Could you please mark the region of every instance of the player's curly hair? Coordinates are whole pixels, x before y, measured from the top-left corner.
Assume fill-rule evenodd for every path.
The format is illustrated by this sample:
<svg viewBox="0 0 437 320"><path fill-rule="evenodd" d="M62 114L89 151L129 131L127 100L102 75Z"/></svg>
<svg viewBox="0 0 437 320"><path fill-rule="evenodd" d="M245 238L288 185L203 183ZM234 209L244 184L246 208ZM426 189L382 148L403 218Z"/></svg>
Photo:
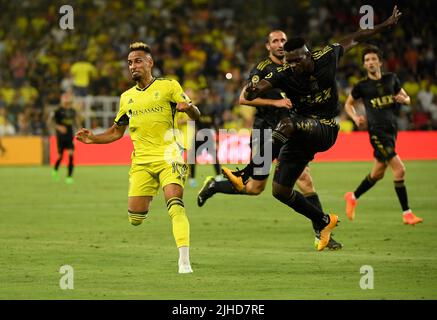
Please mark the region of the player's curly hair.
<svg viewBox="0 0 437 320"><path fill-rule="evenodd" d="M288 52L292 51L293 50L301 48L304 46L305 46L305 39L304 39L300 37L296 37L288 40L284 45L284 50Z"/></svg>
<svg viewBox="0 0 437 320"><path fill-rule="evenodd" d="M151 54L151 49L146 43L140 42L133 42L135 43L131 43L129 47L130 48L130 52L135 51L143 51L148 54Z"/></svg>
<svg viewBox="0 0 437 320"><path fill-rule="evenodd" d="M380 61L382 61L382 53L380 49L377 46L373 45L369 45L365 47L362 53L362 61L364 62L365 55L370 54L368 53L373 53L377 55Z"/></svg>

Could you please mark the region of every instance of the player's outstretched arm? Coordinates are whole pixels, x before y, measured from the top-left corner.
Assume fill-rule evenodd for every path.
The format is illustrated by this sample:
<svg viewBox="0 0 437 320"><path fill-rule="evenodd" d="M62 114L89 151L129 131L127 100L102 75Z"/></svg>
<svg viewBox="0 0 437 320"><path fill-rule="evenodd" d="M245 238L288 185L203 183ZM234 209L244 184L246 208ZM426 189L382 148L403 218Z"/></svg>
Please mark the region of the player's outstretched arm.
<svg viewBox="0 0 437 320"><path fill-rule="evenodd" d="M126 126L120 126L115 124L103 133L98 135L94 135L91 130L84 128L78 130L75 136L80 141L86 144L105 144L113 142L121 138L125 132Z"/></svg>
<svg viewBox="0 0 437 320"><path fill-rule="evenodd" d="M251 101L255 99L261 95L263 93L269 90L273 87L271 83L268 81L264 79L263 79L256 83L253 83L251 80L246 87L244 94L244 98L249 101Z"/></svg>
<svg viewBox="0 0 437 320"><path fill-rule="evenodd" d="M395 5L392 15L390 17L380 24L375 26L373 29L366 29L360 30L352 34L348 35L340 40L339 43L344 49L346 51L352 48L358 44L370 38L374 35L381 32L386 29L396 24L402 14Z"/></svg>
<svg viewBox="0 0 437 320"><path fill-rule="evenodd" d="M199 119L201 114L199 110L194 104L185 102L178 102L176 108L179 112L185 112L190 118L194 120L198 120Z"/></svg>
<svg viewBox="0 0 437 320"><path fill-rule="evenodd" d="M292 107L292 103L290 99L286 98L280 99L273 99L257 98L253 100L249 101L244 98L244 95L246 91L246 86L244 86L240 94L239 100L239 104L242 105L247 105L255 107L268 107L285 108L289 109Z"/></svg>

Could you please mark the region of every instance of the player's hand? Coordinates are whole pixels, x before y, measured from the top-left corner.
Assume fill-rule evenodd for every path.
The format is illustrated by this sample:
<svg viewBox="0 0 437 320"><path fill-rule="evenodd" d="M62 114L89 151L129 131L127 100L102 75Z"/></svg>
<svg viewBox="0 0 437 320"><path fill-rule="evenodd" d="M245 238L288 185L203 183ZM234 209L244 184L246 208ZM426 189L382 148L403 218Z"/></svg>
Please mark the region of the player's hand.
<svg viewBox="0 0 437 320"><path fill-rule="evenodd" d="M66 134L67 132L67 127L63 125L58 125L57 124L56 129L60 134Z"/></svg>
<svg viewBox="0 0 437 320"><path fill-rule="evenodd" d="M383 23L387 26L395 25L398 21L400 17L402 14L395 5L392 15Z"/></svg>
<svg viewBox="0 0 437 320"><path fill-rule="evenodd" d="M253 93L256 89L257 81L253 82L255 81L249 81L247 85L246 84L246 88L245 91L250 94L251 93Z"/></svg>
<svg viewBox="0 0 437 320"><path fill-rule="evenodd" d="M397 95L393 96L394 100L399 103L404 104L406 104L408 100L408 96L403 95L405 94L399 93Z"/></svg>
<svg viewBox="0 0 437 320"><path fill-rule="evenodd" d="M367 123L366 118L362 115L357 116L353 117L353 120L356 125L359 129L366 129L367 127Z"/></svg>
<svg viewBox="0 0 437 320"><path fill-rule="evenodd" d="M93 143L94 139L94 135L90 130L83 128L77 132L75 136L79 141L84 143L87 144Z"/></svg>
<svg viewBox="0 0 437 320"><path fill-rule="evenodd" d="M292 103L290 99L286 98L285 99L281 99L275 100L274 105L275 107L280 108L284 108L291 109L292 107Z"/></svg>

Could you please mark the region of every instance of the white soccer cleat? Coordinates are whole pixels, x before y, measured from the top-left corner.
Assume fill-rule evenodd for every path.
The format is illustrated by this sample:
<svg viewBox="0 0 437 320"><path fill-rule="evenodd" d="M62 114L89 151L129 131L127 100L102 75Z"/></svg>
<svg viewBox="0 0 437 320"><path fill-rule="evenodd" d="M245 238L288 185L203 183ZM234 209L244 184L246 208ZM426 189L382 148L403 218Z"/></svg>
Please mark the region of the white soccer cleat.
<svg viewBox="0 0 437 320"><path fill-rule="evenodd" d="M190 264L179 264L179 269L178 273L180 274L193 273L193 271Z"/></svg>

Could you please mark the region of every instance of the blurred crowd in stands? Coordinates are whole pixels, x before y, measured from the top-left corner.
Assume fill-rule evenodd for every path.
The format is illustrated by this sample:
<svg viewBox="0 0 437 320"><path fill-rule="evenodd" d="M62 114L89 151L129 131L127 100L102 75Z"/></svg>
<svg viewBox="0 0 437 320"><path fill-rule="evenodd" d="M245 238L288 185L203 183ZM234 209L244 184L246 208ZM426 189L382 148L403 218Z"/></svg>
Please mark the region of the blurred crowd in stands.
<svg viewBox="0 0 437 320"><path fill-rule="evenodd" d="M59 23L61 16L59 9L64 3L57 1L14 1L0 0L2 15L0 25L0 135L47 135L51 132L48 122L50 112L59 105L62 92L73 91L76 96L116 96L132 86L126 60L129 44L134 41L144 41L152 47L155 64L154 75L178 79L185 89L189 90L195 102L197 94L207 89L209 97L206 102L221 110L223 128L251 127L254 108L238 105L238 96L252 66L267 55L264 44L268 31L281 28L290 36L302 36L308 40L311 48L316 49L358 29L360 17L360 1L350 0L303 1L231 0L145 0L123 1L88 0L68 1L74 10L74 30L61 30ZM382 49L384 56L384 70L397 73L405 89L412 99L412 105L399 107L399 130L426 130L437 129L437 89L436 72L437 24L432 14L433 0L416 2L399 0L397 4L404 14L398 26L369 41ZM364 75L361 60L362 46L347 54L342 60L337 76L342 103L354 84ZM368 1L373 6L377 25L390 15L394 4L390 1ZM340 114L341 130L348 132L356 129L346 114Z"/></svg>

